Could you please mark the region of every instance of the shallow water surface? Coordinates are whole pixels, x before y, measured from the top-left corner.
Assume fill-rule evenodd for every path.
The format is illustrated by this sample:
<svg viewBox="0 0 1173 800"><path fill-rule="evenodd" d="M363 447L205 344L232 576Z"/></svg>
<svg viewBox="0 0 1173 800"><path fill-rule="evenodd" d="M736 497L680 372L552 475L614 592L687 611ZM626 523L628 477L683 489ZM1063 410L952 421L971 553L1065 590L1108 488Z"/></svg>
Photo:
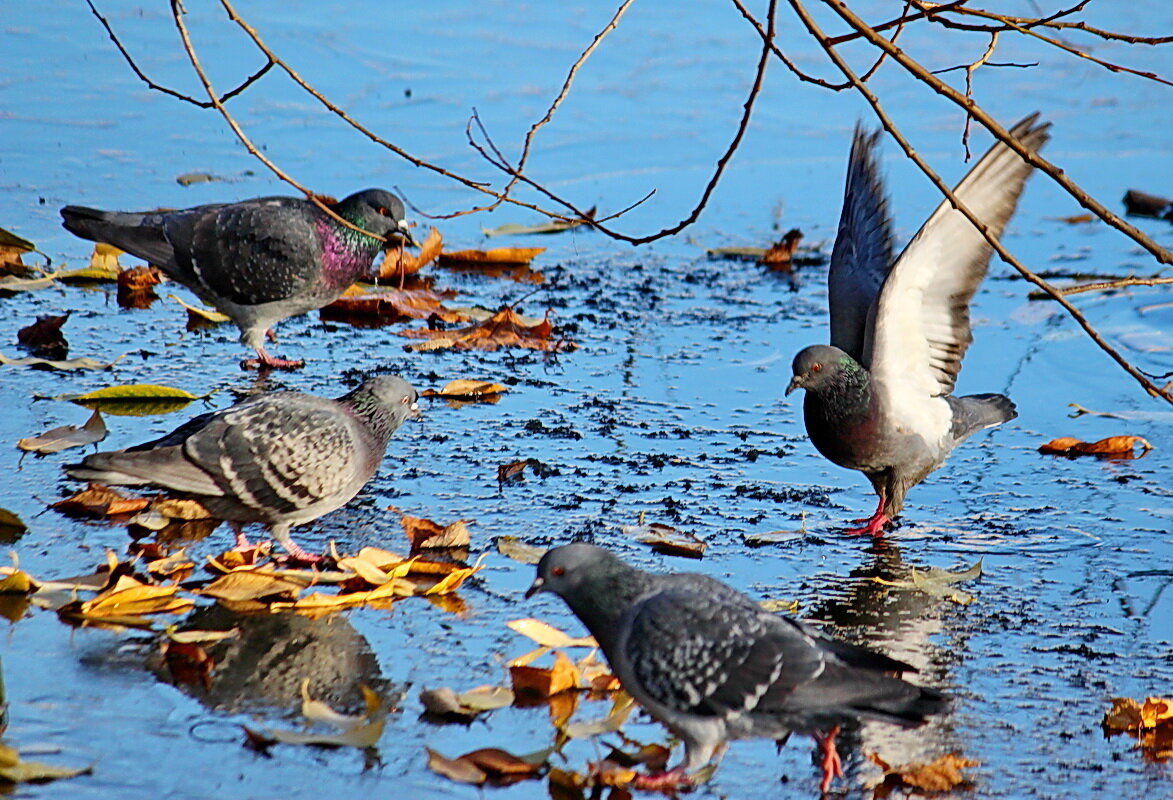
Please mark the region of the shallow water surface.
<svg viewBox="0 0 1173 800"><path fill-rule="evenodd" d="M578 350L553 357L527 352L408 354L395 326L367 330L306 316L281 323L278 353L308 358L305 370L259 378L236 367L245 353L228 329L186 334L182 309L165 299L144 310L120 310L111 288L62 287L1 299L0 350L15 356L16 331L41 314L73 310L65 329L73 356L126 357L108 372L59 373L0 366L0 441L84 421L88 412L66 402L30 400L122 383L161 383L211 395L215 409L261 387L341 395L356 371L395 370L422 389L462 376L507 381L512 389L496 405L428 405L425 422L399 431L379 474L351 504L300 531L302 545L352 552L367 544L406 549L394 507L442 522L468 518L486 569L459 592L467 607L459 616L419 599L317 619L244 619L245 639L219 657L213 692L173 686L159 668L155 635L69 628L43 610L10 624L0 647L10 708L6 740L57 762L94 765L93 775L19 791L34 797L308 798L358 795L479 796L426 770L424 745L451 756L492 745L527 754L552 742L547 709L502 709L467 727L420 722L419 689L505 681L504 662L530 649L504 622L534 615L577 634L582 629L557 599L522 600L533 570L496 553L498 536L543 546L586 536L651 569L699 569L762 598L799 602L800 613L921 668L919 679L956 697L953 712L914 732L867 724L842 739L851 795L880 776L864 752L897 764L956 751L975 761L973 798L1158 796L1168 784L1167 765L1147 763L1128 737L1105 739L1099 725L1111 697L1170 693L1173 674L1171 408L1148 398L1051 303L1027 300L1027 286L999 262L973 303L974 342L958 390L1006 392L1018 403L1019 419L970 441L910 496L902 525L880 544L841 535L844 521L872 512L868 482L821 459L804 436L799 395L783 396L793 352L826 338L824 267L803 268L796 285L749 262L708 260L704 247L767 243L792 226L827 253L837 222L844 164L855 118L871 121L862 102L797 83L775 63L744 142L700 220L681 235L635 249L590 232L485 240L480 228L539 219L516 207L438 222L448 247L541 246L542 286L428 268L465 306L517 302L531 316L549 309ZM0 70L6 140L0 189L0 225L32 240L58 264L83 265L91 247L61 230L56 209L67 203L142 209L289 192L241 148L221 118L150 91L130 71L83 4L46 2L11 8L3 23L7 56ZM300 74L383 135L422 157L479 178L497 178L465 141L465 124L474 106L498 145L511 155L558 90L568 67L613 12L590 5L350 3L240 4L240 10ZM538 137L531 174L558 191L610 214L656 189L655 197L614 224L635 234L656 230L687 214L733 133L757 58L758 40L730 6L639 3L580 74L564 109ZM1039 69L978 72L977 95L1005 123L1038 109L1055 124L1047 155L1113 209L1127 187L1169 194L1167 98L1156 85L1053 52L1007 42L1006 60L1041 62ZM341 195L370 184L396 188L428 214L468 208L482 198L367 143L274 73L228 105L270 157L315 190ZM9 448L0 503L29 524L11 548L37 578L85 573L129 543L125 528L69 519L44 507L77 488L59 472L74 454L22 458ZM359 681L404 697L375 752L276 747L268 758L243 747L239 725L291 727L298 720L298 686L304 675L326 676L350 700ZM1036 175L1004 240L1032 268L1113 275L1156 271L1135 245L1104 226L1057 222L1081 209ZM1142 288L1077 301L1112 344L1154 375L1173 370L1168 291ZM737 742L701 796L817 796L811 744L797 738L777 754L772 742ZM965 172L958 114L884 69L874 82L921 151L952 182ZM155 81L198 91L165 9L112 2L101 7ZM262 64L213 4L188 2L189 24L216 87L228 88ZM897 232L908 238L935 205L933 189L884 142ZM962 567L984 559L970 605L885 586L915 566ZM1037 445L1061 435L1090 440L1126 432L1156 445L1138 461L1041 457ZM710 547L699 563L655 555L620 531L643 515L699 535ZM199 404L166 416L108 418L107 448L138 443L201 411ZM1168 29L1169 12L1128 7L1110 26L1133 31ZM1096 53L1147 70L1165 67L1157 53L1104 45ZM497 465L536 458L552 472L499 486ZM810 70L826 69L788 17L781 34ZM188 547L199 558L221 552L231 540L226 528ZM516 800L548 796L544 782L488 791ZM603 751L574 742L566 766L580 771ZM665 741L660 726L637 719L624 732L643 741ZM1136 221L1167 248L1173 241L1167 222ZM205 607L191 624L212 627L238 624ZM180 186L175 177L196 171L232 180ZM1070 416L1069 402L1125 417ZM779 530L778 543L750 547L746 538ZM977 58L943 52L934 68Z"/></svg>

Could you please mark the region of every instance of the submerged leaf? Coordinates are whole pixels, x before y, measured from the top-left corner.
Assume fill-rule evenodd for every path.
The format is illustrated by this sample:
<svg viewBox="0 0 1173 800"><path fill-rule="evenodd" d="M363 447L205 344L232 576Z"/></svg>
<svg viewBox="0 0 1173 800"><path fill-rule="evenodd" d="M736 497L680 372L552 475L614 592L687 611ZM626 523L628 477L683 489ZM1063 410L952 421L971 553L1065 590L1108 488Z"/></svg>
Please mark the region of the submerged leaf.
<svg viewBox="0 0 1173 800"><path fill-rule="evenodd" d="M639 541L650 545L654 551L665 554L701 559L707 547L706 543L693 534L684 532L662 523L643 524L641 520L641 524L630 526L622 526L621 530L626 535L635 537Z"/></svg>
<svg viewBox="0 0 1173 800"><path fill-rule="evenodd" d="M554 627L549 624L533 618L524 618L506 622L508 627L518 633L529 638L542 647L558 648L577 647L586 647L597 648L598 644L593 636L579 637L573 637Z"/></svg>
<svg viewBox="0 0 1173 800"><path fill-rule="evenodd" d="M127 355L121 355L109 362L101 362L90 357L83 357L66 360L51 360L33 357L12 358L0 353L0 365L17 366L41 366L65 371L78 370L103 370L111 367Z"/></svg>
<svg viewBox="0 0 1173 800"><path fill-rule="evenodd" d="M60 426L35 437L30 437L19 440L18 447L22 450L44 454L53 453L69 448L83 446L99 442L106 438L108 432L99 410L94 410L87 422L81 427L73 425Z"/></svg>
<svg viewBox="0 0 1173 800"><path fill-rule="evenodd" d="M884 780L876 789L877 796L885 796L895 789L907 790L912 789L920 792L937 793L944 792L969 785L969 781L961 771L966 768L980 766L981 762L961 757L958 753L949 753L929 763L912 763L897 767L892 767L877 755L873 753L867 756L885 771Z"/></svg>
<svg viewBox="0 0 1173 800"><path fill-rule="evenodd" d="M68 354L69 346L62 332L62 327L69 320L70 312L60 315L39 315L36 322L19 330L17 336L18 344L33 356L49 359L64 359Z"/></svg>

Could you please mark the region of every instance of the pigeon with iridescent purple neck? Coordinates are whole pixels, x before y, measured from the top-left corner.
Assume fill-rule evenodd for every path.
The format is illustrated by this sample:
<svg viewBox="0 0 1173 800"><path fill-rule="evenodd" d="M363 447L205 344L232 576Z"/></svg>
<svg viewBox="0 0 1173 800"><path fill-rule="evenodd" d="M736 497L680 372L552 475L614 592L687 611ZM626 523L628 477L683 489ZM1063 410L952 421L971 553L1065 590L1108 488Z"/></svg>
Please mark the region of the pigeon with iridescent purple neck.
<svg viewBox="0 0 1173 800"><path fill-rule="evenodd" d="M245 366L292 368L304 363L271 356L265 349L264 338L280 320L320 308L336 300L354 281L366 275L389 236L411 241L406 225L404 203L395 195L381 189L366 189L328 207L350 225L342 223L305 198L277 197L256 198L229 204L210 204L183 210L138 213L112 212L70 205L61 209L65 228L80 237L109 244L158 266L172 279L189 287L204 301L228 316L241 331L241 342L257 351L257 358L245 362Z"/></svg>

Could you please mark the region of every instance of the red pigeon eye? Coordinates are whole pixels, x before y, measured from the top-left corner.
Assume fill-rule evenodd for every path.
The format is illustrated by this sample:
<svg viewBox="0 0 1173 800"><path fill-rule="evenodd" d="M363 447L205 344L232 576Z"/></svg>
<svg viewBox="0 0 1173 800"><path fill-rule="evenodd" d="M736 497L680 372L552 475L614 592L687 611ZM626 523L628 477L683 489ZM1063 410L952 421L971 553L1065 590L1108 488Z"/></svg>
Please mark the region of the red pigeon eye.
<svg viewBox="0 0 1173 800"><path fill-rule="evenodd" d="M565 568L561 566L557 566L552 569L552 574L556 576L563 576L565 573Z"/></svg>
<svg viewBox="0 0 1173 800"><path fill-rule="evenodd" d="M821 371L822 367L822 363L816 363L811 366L811 372L817 372Z"/></svg>
<svg viewBox="0 0 1173 800"><path fill-rule="evenodd" d="M401 404L407 404L410 400L410 398L405 396L401 400Z"/></svg>
<svg viewBox="0 0 1173 800"><path fill-rule="evenodd" d="M380 207L377 209L379 214L385 216L389 216L389 212L387 208L385 207Z"/></svg>

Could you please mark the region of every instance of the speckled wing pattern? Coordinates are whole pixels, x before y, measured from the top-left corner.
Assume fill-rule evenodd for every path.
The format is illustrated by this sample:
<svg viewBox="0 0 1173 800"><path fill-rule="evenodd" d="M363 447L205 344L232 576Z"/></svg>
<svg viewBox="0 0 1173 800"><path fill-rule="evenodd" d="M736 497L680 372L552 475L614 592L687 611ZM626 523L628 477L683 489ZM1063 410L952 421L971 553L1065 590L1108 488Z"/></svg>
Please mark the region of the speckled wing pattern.
<svg viewBox="0 0 1173 800"><path fill-rule="evenodd" d="M764 612L748 599L713 581L725 591L715 593L694 588L668 588L643 598L629 611L621 625L630 625L624 652L641 686L653 698L676 711L705 716L725 716L753 710L768 689L775 697L785 688L816 678L824 667L821 653L805 635L782 619Z"/></svg>
<svg viewBox="0 0 1173 800"><path fill-rule="evenodd" d="M190 250L186 253L192 273L209 293L240 305L257 305L299 295L317 283L321 271L322 247L313 212L305 201L292 198L263 198L252 201L221 206L212 213L205 213L192 220L176 220L168 225L168 237L179 249L183 242L190 242Z"/></svg>
<svg viewBox="0 0 1173 800"><path fill-rule="evenodd" d="M359 438L358 424L332 401L297 393L275 393L219 413L183 443L184 454L244 505L285 515L362 485L368 476L360 474L367 460Z"/></svg>
<svg viewBox="0 0 1173 800"><path fill-rule="evenodd" d="M828 275L830 322L830 343L863 362L869 315L893 262L891 226L884 189L875 154L879 131L868 134L857 123L849 160L842 211Z"/></svg>

